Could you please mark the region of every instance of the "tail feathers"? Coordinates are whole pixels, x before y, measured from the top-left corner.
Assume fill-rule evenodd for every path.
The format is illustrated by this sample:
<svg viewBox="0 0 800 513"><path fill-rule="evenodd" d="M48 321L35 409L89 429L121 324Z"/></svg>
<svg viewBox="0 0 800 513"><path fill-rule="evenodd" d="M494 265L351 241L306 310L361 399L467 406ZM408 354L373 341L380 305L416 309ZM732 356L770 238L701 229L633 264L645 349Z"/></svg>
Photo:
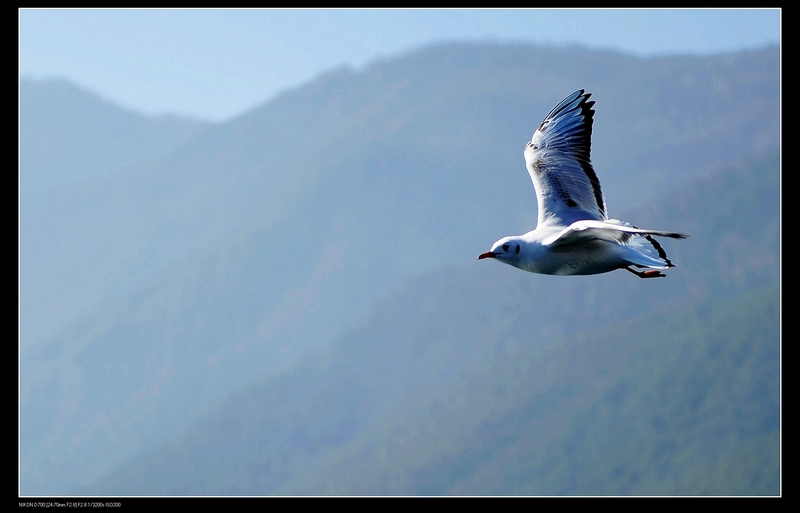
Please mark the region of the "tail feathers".
<svg viewBox="0 0 800 513"><path fill-rule="evenodd" d="M657 241L654 237L648 234L643 236L650 244L657 253L659 258L665 263L666 267L675 267L675 265L670 261L662 247ZM683 237L675 237L678 238L685 238Z"/></svg>
<svg viewBox="0 0 800 513"><path fill-rule="evenodd" d="M653 236L661 236L679 239L683 239L688 238L688 234L673 232L669 232L650 230L643 230L640 234L649 244L652 249L657 253L659 259L664 262L665 267L675 267L675 263L674 265L667 256L666 253L660 244ZM633 228L639 228L632 225Z"/></svg>
<svg viewBox="0 0 800 513"><path fill-rule="evenodd" d="M659 269L667 269L675 266L668 257L660 243L656 240L655 236L667 237L677 239L686 239L689 235L684 233L642 229L623 221L615 220L607 221L623 228L629 238L620 241L629 248L630 252L626 258L632 266L640 268ZM664 276L660 273L639 273L631 269L626 269L642 278Z"/></svg>
<svg viewBox="0 0 800 513"><path fill-rule="evenodd" d="M631 250L626 259L632 264L638 267L644 267L658 269L663 269L675 267L660 244L653 236L647 234L631 237L627 242L627 247Z"/></svg>

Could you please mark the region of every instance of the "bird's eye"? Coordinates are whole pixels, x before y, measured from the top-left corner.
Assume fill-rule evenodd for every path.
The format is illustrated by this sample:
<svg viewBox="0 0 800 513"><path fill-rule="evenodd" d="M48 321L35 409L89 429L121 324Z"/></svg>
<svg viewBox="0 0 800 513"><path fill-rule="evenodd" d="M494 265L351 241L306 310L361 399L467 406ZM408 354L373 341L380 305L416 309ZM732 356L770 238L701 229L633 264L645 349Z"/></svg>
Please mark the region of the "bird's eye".
<svg viewBox="0 0 800 513"><path fill-rule="evenodd" d="M516 254L519 254L520 250L520 245L517 245L515 251Z"/></svg>
<svg viewBox="0 0 800 513"><path fill-rule="evenodd" d="M508 251L509 249L509 244L505 244L501 247L503 247L504 251Z"/></svg>

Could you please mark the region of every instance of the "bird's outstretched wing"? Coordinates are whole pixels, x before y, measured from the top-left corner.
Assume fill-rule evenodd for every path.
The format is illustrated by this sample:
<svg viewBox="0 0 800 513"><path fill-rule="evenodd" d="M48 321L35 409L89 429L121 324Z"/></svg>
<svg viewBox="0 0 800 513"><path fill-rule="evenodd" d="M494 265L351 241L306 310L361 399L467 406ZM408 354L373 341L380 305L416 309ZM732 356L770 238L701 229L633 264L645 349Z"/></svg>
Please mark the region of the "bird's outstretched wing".
<svg viewBox="0 0 800 513"><path fill-rule="evenodd" d="M580 242L593 239L602 239L622 245L628 243L631 238L635 236L649 237L654 236L682 239L687 238L687 234L660 230L640 229L626 222L614 219L605 221L587 220L577 221L555 234L541 241L543 245L552 247Z"/></svg>
<svg viewBox="0 0 800 513"><path fill-rule="evenodd" d="M630 246L636 250L628 255L629 262L635 265L654 268L663 268L674 267L659 242L654 238L655 236L679 239L687 238L688 234L660 230L640 229L626 222L614 219L610 219L606 221L586 220L578 221L565 228L561 232L543 240L542 244L550 248L584 244L589 240L604 240L624 246Z"/></svg>
<svg viewBox="0 0 800 513"><path fill-rule="evenodd" d="M590 94L580 90L566 97L548 114L533 135L524 152L527 168L536 190L539 211L538 225L548 221L565 227L578 220L597 220L602 221L607 219L606 207L599 181L590 161L591 136L594 112L592 108L594 101L588 101Z"/></svg>

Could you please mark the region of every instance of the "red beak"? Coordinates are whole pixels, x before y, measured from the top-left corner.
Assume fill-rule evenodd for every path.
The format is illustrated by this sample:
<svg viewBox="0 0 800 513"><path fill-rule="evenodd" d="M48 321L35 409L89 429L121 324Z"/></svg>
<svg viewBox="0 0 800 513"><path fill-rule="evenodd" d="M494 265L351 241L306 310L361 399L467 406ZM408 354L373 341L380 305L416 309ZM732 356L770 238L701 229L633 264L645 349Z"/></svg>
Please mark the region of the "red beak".
<svg viewBox="0 0 800 513"><path fill-rule="evenodd" d="M493 258L497 255L491 251L480 254L478 257L478 259Z"/></svg>

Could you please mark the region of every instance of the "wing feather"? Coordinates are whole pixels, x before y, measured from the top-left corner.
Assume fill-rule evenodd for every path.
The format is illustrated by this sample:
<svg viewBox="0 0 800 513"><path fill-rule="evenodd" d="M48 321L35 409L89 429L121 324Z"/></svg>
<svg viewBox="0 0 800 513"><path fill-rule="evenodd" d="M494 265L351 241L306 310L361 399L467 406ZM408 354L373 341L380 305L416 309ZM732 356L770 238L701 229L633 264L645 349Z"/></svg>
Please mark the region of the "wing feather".
<svg viewBox="0 0 800 513"><path fill-rule="evenodd" d="M638 236L645 237L648 241L654 236L659 236L680 239L687 238L688 234L657 230L641 229L633 226L628 223L614 219L605 221L587 220L578 221L565 228L555 235L543 240L543 245L552 247L569 244L590 239L601 239L623 245L628 243L633 237Z"/></svg>
<svg viewBox="0 0 800 513"><path fill-rule="evenodd" d="M563 99L545 118L533 135L524 152L527 167L536 191L539 209L538 220L539 225L547 221L566 226L578 220L595 220L602 221L608 219L604 200L599 181L590 161L591 136L594 112L592 108L595 102L588 100L591 95L580 90Z"/></svg>

